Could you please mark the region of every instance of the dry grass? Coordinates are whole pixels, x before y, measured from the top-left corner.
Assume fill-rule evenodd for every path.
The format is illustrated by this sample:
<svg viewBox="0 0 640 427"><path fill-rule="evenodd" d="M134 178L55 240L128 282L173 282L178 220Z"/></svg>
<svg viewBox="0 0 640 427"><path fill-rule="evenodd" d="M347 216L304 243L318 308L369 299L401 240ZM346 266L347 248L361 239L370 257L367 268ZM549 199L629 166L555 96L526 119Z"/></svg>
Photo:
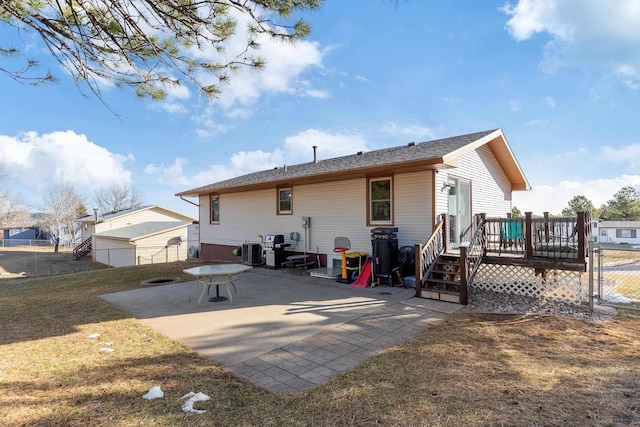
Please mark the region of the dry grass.
<svg viewBox="0 0 640 427"><path fill-rule="evenodd" d="M185 262L54 276L0 281L0 425L53 426L201 426L298 426L392 425L403 426L593 426L640 423L640 343L637 336L640 320L622 316L610 323L588 323L566 318L457 316L397 347L390 348L364 364L315 389L293 396L277 397L227 374L215 361L199 357L193 351L149 329L98 298L100 294L134 288L143 280L161 276L181 277ZM202 391L213 399L195 406L207 410L206 414L185 414L181 410L180 396L190 391ZM166 398L149 402L140 398L153 385L161 385ZM105 341L113 342L114 353L99 352ZM91 333L102 334L96 341L86 338Z"/></svg>
<svg viewBox="0 0 640 427"><path fill-rule="evenodd" d="M71 248L60 248L60 251L56 253L53 247L33 246L21 246L19 247L4 247L0 249L0 279L35 276L52 275L94 270L108 268L106 265L95 263L91 261L91 257L87 256L80 260L76 261L73 260L73 254Z"/></svg>

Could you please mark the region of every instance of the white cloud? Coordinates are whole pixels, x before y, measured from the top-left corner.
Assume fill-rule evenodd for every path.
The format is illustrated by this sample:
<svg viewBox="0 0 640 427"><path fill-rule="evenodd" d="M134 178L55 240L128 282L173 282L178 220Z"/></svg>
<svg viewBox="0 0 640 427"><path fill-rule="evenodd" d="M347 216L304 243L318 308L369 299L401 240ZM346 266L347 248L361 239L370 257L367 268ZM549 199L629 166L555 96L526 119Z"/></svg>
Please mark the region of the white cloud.
<svg viewBox="0 0 640 427"><path fill-rule="evenodd" d="M267 61L263 70L259 71L248 69L242 69L237 73L232 75L230 83L223 87L223 91L217 102L226 110L230 110L239 105L248 106L254 104L264 92L283 93L303 93L307 90L304 84L297 80L300 75L311 67L322 65L322 54L317 43L309 41L300 41L294 44L274 41L266 38L266 36L261 36L257 38L261 48L257 53Z"/></svg>
<svg viewBox="0 0 640 427"><path fill-rule="evenodd" d="M353 154L367 149L366 142L362 136L358 134L331 134L314 129L308 129L294 136L286 138L283 150L284 154L284 160L289 164L303 163L313 161L313 146L317 147L316 153L318 160Z"/></svg>
<svg viewBox="0 0 640 427"><path fill-rule="evenodd" d="M146 167L145 171L163 183L177 190L183 190L209 184L245 174L278 166L290 165L309 162L313 161L313 146L317 147L316 153L318 160L352 154L367 149L366 141L359 134L332 134L314 129L308 129L285 139L282 145L269 152L260 150L250 151L240 151L234 154L223 164L214 164L205 170L189 175L185 167L188 163L185 159L179 158L175 160L173 164L168 166L151 164Z"/></svg>
<svg viewBox="0 0 640 427"><path fill-rule="evenodd" d="M314 89L310 89L303 92L309 97L318 98L327 98L330 96L329 92L321 90Z"/></svg>
<svg viewBox="0 0 640 427"><path fill-rule="evenodd" d="M388 122L382 126L382 132L393 135L396 135L412 139L416 141L432 140L435 136L434 132L430 128L418 125L410 125L402 126L397 124L393 122Z"/></svg>
<svg viewBox="0 0 640 427"><path fill-rule="evenodd" d="M24 194L33 194L32 200L40 200L44 191L52 185L65 183L70 184L81 194L91 196L98 188L115 183L131 183L131 172L125 168L125 163L133 158L131 154L125 155L113 153L88 140L86 136L70 131L54 132L40 135L35 132L27 132L14 137L0 135L0 154L3 169L8 175L12 187L24 189Z"/></svg>
<svg viewBox="0 0 640 427"><path fill-rule="evenodd" d="M520 101L516 100L511 100L513 101L509 101L508 106L509 104L509 109L514 112L517 112L522 111L522 105Z"/></svg>
<svg viewBox="0 0 640 427"><path fill-rule="evenodd" d="M511 17L505 26L510 34L518 41L528 40L538 33L547 33L552 39L546 43L544 52L543 69L550 72L562 67L576 67L592 69L600 69L619 78L623 83L634 89L640 87L640 47L637 42L640 38L640 9L636 0L619 0L614 3L598 0L520 0L514 5L508 3L500 10Z"/></svg>
<svg viewBox="0 0 640 427"><path fill-rule="evenodd" d="M607 163L626 164L632 168L640 168L640 144L634 144L618 148L614 148L606 146L602 148L602 156L599 156L599 160Z"/></svg>
<svg viewBox="0 0 640 427"><path fill-rule="evenodd" d="M548 124L549 123L548 120L542 119L533 119L531 120L525 121L524 124L526 126L532 127L539 126L543 126Z"/></svg>
<svg viewBox="0 0 640 427"><path fill-rule="evenodd" d="M569 200L578 195L583 195L592 202L594 206L598 208L612 198L614 194L624 186L640 187L640 175L622 175L612 178L595 179L586 181L561 181L553 185L542 185L535 187L530 191L518 192L513 192L513 205L518 207L521 212L529 211L539 215L546 211L552 214L560 214L563 209L567 207Z"/></svg>

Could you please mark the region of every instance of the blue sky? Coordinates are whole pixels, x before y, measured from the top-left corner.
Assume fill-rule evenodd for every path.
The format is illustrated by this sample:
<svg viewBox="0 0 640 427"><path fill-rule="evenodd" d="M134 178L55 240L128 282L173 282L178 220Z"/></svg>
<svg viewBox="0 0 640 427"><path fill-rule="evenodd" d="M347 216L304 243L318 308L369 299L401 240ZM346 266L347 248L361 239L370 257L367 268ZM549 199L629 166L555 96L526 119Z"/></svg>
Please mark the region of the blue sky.
<svg viewBox="0 0 640 427"><path fill-rule="evenodd" d="M156 204L197 217L194 207L173 195L178 192L256 170L310 161L316 144L319 159L501 127L534 190L514 193L514 204L522 211L559 213L574 195L586 195L598 207L625 185L640 186L640 1L563 0L517 1L421 1L327 0L320 11L306 16L313 29L310 38L291 47L263 41L261 54L268 62L264 72L244 71L236 74L217 101L206 101L190 88L173 91L162 103L138 99L133 92L104 86L101 91L114 116L96 97L82 97L71 78L50 60L32 35L22 33L19 38L8 28L0 28L0 39L21 42L60 78L59 83L37 88L21 85L0 73L0 163L5 174L0 191L23 197L37 207L50 185L62 182L73 184L91 210L96 189L115 183L131 183L144 195L146 204Z"/></svg>

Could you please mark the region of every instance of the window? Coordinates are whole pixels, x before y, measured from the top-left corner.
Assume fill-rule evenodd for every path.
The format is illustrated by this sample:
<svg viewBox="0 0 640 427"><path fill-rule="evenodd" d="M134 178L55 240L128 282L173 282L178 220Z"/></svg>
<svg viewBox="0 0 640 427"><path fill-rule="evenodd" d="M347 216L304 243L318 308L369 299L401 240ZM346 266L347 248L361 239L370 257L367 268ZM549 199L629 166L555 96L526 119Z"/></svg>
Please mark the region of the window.
<svg viewBox="0 0 640 427"><path fill-rule="evenodd" d="M371 224L391 224L393 216L392 213L392 180L389 178L384 178L380 179L373 179L369 181L369 219Z"/></svg>
<svg viewBox="0 0 640 427"><path fill-rule="evenodd" d="M601 233L600 231L601 236L606 237L607 235L607 230L605 229L601 229Z"/></svg>
<svg viewBox="0 0 640 427"><path fill-rule="evenodd" d="M292 214L292 188L284 188L278 190L278 214Z"/></svg>
<svg viewBox="0 0 640 427"><path fill-rule="evenodd" d="M616 237L619 238L636 238L636 230L634 229L616 229Z"/></svg>
<svg viewBox="0 0 640 427"><path fill-rule="evenodd" d="M210 221L212 223L219 223L220 219L220 215L219 196L211 196L210 199L211 203L210 204L211 208Z"/></svg>

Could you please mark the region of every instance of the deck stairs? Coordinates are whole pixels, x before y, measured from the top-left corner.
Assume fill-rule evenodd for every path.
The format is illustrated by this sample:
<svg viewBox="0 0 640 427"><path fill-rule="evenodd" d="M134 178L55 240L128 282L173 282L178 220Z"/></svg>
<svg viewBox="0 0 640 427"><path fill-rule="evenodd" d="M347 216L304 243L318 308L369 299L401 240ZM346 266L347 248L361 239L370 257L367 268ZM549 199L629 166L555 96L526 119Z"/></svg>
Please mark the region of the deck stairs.
<svg viewBox="0 0 640 427"><path fill-rule="evenodd" d="M435 260L432 267L427 273L422 282L423 282L420 297L462 304L461 295L461 285L460 258L459 254L451 253L453 254L442 254Z"/></svg>
<svg viewBox="0 0 640 427"><path fill-rule="evenodd" d="M92 238L90 237L84 241L74 248L73 253L73 260L79 260L86 256L88 254L92 252Z"/></svg>

